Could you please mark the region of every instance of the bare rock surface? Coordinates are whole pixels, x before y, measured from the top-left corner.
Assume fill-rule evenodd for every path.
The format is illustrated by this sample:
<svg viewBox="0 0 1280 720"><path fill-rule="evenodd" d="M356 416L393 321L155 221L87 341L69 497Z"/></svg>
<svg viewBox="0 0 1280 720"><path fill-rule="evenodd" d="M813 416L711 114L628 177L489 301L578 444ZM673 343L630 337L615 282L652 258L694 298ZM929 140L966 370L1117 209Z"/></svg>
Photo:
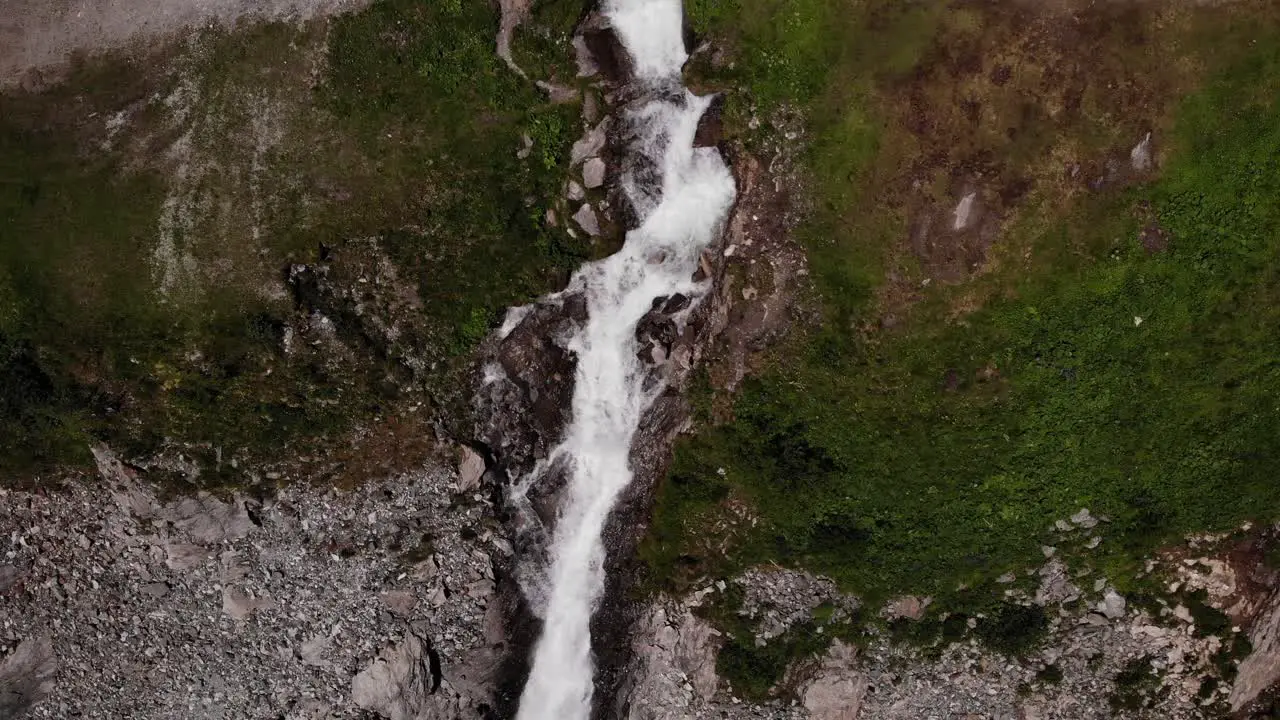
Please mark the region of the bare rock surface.
<svg viewBox="0 0 1280 720"><path fill-rule="evenodd" d="M501 617L495 617L493 556L511 551L509 544L486 524L491 511L482 493L460 494L459 478L451 471L431 467L349 491L299 485L252 497L203 495L166 502L104 448L98 449L102 480L79 480L40 492L0 491L0 539L5 587L0 593L0 704L0 717L14 717L20 706L34 702L28 718L359 718L364 707L390 717L476 718L492 687L495 642L502 642ZM401 705L387 704L391 686Z"/></svg>
<svg viewBox="0 0 1280 720"><path fill-rule="evenodd" d="M1239 709L1280 681L1280 592L1272 596L1269 606L1255 623L1250 633L1250 640L1253 646L1253 652L1241 662L1238 675L1229 699L1232 709Z"/></svg>
<svg viewBox="0 0 1280 720"><path fill-rule="evenodd" d="M134 2L130 0L6 0L0 13L0 88L56 72L69 63L74 53L95 53L147 42L175 34L185 29L212 24L231 26L239 19L278 20L303 20L355 10L368 4L368 0L156 0L149 2Z"/></svg>

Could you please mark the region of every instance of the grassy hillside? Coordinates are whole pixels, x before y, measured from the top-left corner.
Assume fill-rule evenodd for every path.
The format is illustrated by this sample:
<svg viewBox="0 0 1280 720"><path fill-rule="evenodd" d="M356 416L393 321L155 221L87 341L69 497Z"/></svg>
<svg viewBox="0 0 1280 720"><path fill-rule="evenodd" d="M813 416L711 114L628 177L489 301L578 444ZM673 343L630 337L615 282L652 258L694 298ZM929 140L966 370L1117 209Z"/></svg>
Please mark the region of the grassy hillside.
<svg viewBox="0 0 1280 720"><path fill-rule="evenodd" d="M799 330L732 402L729 416L705 415L697 432L680 443L645 552L658 582L672 586L753 563L774 561L824 572L874 602L902 592L962 600L960 591L1036 561L1054 523L1084 507L1109 518L1097 561L1117 572L1180 534L1280 517L1275 481L1280 342L1276 335L1280 229L1280 13L1265 2L1195 10L1178 3L1124 4L1057 16L1010 3L892 3L863 0L851 14L842 3L706 0L692 5L693 26L726 48L731 59L697 68L704 83L729 89L740 141L751 146L769 129L750 130L742 119L784 108L801 111L808 123L806 167L816 211L798 234L810 257L822 322ZM976 230L936 230L968 192L984 207ZM1135 170L1131 153L1151 131L1154 167ZM932 216L934 232L922 242L918 228Z"/></svg>
<svg viewBox="0 0 1280 720"><path fill-rule="evenodd" d="M89 444L103 439L133 458L170 457L205 470L200 483L241 482L240 462L277 461L286 447L297 457L341 454L367 436L427 438L434 409L457 401L465 356L504 308L554 287L592 248L541 222L546 205L558 191L568 144L577 136L574 106L549 106L541 92L492 55L497 11L486 2L427 3L387 0L356 14L305 26L271 25L199 32L145 57L109 57L80 62L68 81L43 91L0 95L0 373L0 476L27 480L55 468L86 463ZM549 77L573 81L567 33L576 17L540 12L514 50ZM411 461L416 450L369 449L374 458L332 458L327 467ZM290 266L314 266L336 290L315 291L287 281ZM324 339L318 311L335 323L337 343ZM516 157L526 134L536 147L531 160ZM371 337L370 316L395 330Z"/></svg>

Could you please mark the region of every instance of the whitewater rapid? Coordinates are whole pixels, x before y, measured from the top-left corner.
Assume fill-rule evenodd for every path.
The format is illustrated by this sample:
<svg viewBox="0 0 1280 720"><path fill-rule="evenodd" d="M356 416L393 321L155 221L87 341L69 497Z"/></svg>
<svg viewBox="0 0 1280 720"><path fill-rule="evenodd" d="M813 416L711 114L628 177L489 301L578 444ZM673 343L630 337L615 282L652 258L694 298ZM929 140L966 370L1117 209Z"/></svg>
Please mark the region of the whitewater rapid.
<svg viewBox="0 0 1280 720"><path fill-rule="evenodd" d="M590 714L594 670L591 652L590 619L603 588L605 551L601 532L621 492L633 480L628 456L643 413L663 390L661 383L647 382L635 335L638 323L652 307L655 298L680 293L696 300L705 292L708 281L693 282L701 253L717 235L736 194L732 175L715 148L694 148L694 134L711 99L693 95L681 86L681 69L688 56L683 41L680 0L606 0L601 8L632 61L635 88L652 100L629 112L623 120L638 129L628 150L657 165L660 189L623 175L620 185L640 215L638 228L629 232L619 253L579 268L564 293L584 293L589 317L568 345L577 357L571 421L560 443L535 473L552 466L565 466L568 478L550 547L550 566L535 606L544 621L518 711L518 720L585 720Z"/></svg>

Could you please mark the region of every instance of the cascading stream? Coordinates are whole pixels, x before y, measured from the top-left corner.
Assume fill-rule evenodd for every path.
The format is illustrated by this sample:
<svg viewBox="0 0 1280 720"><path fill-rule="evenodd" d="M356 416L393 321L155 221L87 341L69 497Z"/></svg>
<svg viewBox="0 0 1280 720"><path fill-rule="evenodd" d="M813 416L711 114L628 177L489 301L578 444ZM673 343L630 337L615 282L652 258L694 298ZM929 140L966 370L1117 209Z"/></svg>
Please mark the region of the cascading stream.
<svg viewBox="0 0 1280 720"><path fill-rule="evenodd" d="M602 10L633 63L633 86L652 99L625 119L641 130L629 150L656 164L660 179L660 193L624 179L622 185L641 214L639 227L627 234L622 250L608 258L585 265L575 274L566 292L585 293L589 318L568 345L578 355L570 424L545 466L561 465L568 477L550 549L550 566L539 603L543 624L518 712L519 720L582 720L590 715L594 668L591 653L590 618L603 588L605 551L601 532L621 492L633 480L628 455L642 415L662 390L661 383L646 382L647 372L637 356L636 327L658 297L682 293L697 300L708 284L692 281L701 253L718 233L736 192L732 176L716 149L693 147L698 122L711 100L693 95L681 86L680 73L687 56L683 42L680 0L605 0Z"/></svg>

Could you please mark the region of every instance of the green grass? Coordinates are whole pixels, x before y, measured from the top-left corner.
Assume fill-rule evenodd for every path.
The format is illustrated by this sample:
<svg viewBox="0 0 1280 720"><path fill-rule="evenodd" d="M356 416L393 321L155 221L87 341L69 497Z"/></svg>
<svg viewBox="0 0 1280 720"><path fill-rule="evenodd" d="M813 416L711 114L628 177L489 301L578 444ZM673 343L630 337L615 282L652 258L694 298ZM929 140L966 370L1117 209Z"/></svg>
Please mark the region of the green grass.
<svg viewBox="0 0 1280 720"><path fill-rule="evenodd" d="M787 359L745 385L734 405L732 422L704 429L678 445L670 477L660 490L654 526L644 551L657 579L678 585L684 577L773 560L828 574L873 603L901 592L953 597L958 589L1035 561L1052 522L1084 506L1111 518L1102 552L1129 559L1191 531L1223 529L1250 517L1268 522L1280 515L1273 470L1279 458L1270 439L1280 432L1280 342L1275 335L1280 269L1280 110L1273 91L1280 83L1280 45L1275 34L1247 32L1234 59L1217 58L1209 81L1178 108L1168 165L1157 182L1082 198L1066 216L1016 224L1026 246L1043 250L1044 266L1005 280L1007 289L974 313L954 321L948 311L952 290L929 295L904 333L859 333L881 265L872 263L879 239L847 237L847 210L879 169L865 165L875 149L873 111L845 92L815 100L781 80L777 86L802 102L817 103L816 148L854 138L846 159L812 161L821 204L804 232L826 318ZM730 559L720 557L687 535L731 497L741 499L759 518L755 528L735 535ZM1145 211L1173 237L1169 251L1149 256L1136 241ZM868 62L892 75L910 64L878 45L881 54ZM879 227L901 233L902 219L885 215ZM842 113L831 114L831 97L849 99ZM901 20L929 24L928 16Z"/></svg>
<svg viewBox="0 0 1280 720"><path fill-rule="evenodd" d="M203 32L190 46L165 50L157 60L112 59L80 67L68 82L42 94L0 94L0 366L6 381L0 395L0 477L19 479L90 460L86 446L101 439L134 458L177 443L206 470L202 483L238 483L243 473L215 460L218 453L242 460L278 460L286 448L297 456L329 448L347 428L394 412L404 387L427 396L446 421L463 422L463 375L469 353L508 306L555 288L593 249L542 223L547 201L558 193L577 108L549 106L536 88L493 56L496 9L478 0L438 3L386 0L322 26L273 24ZM337 318L341 339L356 351L351 360L303 347L290 359L280 350L284 326L314 298L269 299L260 288L279 281L288 265L331 258L338 276L371 261L369 239L395 262L398 277L418 290L421 307L396 346L373 347L353 315ZM188 117L194 156L208 168L188 197L195 220L176 239L204 268L225 263L227 270L194 292L160 302L151 266L162 202L173 181L163 155L180 133L162 99L177 86L169 63L190 77L196 100ZM137 109L108 151L102 148L102 119L127 106ZM279 140L257 155L251 140L262 109L279 130ZM532 43L523 56L548 66L565 61L564 46ZM526 132L536 143L529 162L515 157ZM406 355L425 358L429 366L413 376L403 362Z"/></svg>

